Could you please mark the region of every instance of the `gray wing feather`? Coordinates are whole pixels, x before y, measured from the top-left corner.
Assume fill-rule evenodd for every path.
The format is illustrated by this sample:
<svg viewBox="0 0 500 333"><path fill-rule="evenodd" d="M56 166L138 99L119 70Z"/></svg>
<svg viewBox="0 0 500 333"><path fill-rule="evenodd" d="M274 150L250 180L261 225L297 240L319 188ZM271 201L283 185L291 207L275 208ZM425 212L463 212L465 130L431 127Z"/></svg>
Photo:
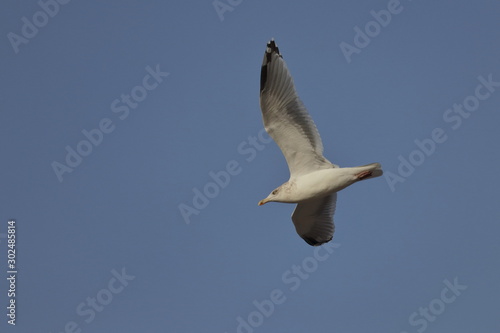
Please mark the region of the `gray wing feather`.
<svg viewBox="0 0 500 333"><path fill-rule="evenodd" d="M333 236L335 228L333 220L333 216L336 208L337 193L332 194L322 198L310 200L298 203L292 215L292 220L295 226L297 233L309 244L313 246L318 246L331 240Z"/></svg>
<svg viewBox="0 0 500 333"><path fill-rule="evenodd" d="M285 157L292 176L308 173L320 169L337 167L323 157L323 145L317 129L307 110L297 95L291 75L273 39L268 43L261 70L261 80L260 103L265 129L278 145Z"/></svg>

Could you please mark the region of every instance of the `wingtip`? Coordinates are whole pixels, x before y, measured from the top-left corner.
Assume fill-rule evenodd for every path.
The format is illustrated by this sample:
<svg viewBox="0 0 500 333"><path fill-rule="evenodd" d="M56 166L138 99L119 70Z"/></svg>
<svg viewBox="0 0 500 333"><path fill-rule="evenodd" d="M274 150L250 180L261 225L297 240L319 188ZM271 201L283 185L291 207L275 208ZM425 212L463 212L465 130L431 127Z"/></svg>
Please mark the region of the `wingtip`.
<svg viewBox="0 0 500 333"><path fill-rule="evenodd" d="M270 54L271 56L274 52L275 53L281 57L281 55L278 47L273 37L271 39L267 44L266 52L268 55L268 62L270 62Z"/></svg>
<svg viewBox="0 0 500 333"><path fill-rule="evenodd" d="M265 54L261 69L261 76L260 93L261 91L261 94L265 87L267 80L267 65L271 62L273 58L273 54L275 54L282 58L282 55L281 55L278 47L273 37L271 40L267 42L267 45Z"/></svg>
<svg viewBox="0 0 500 333"><path fill-rule="evenodd" d="M330 239L318 241L312 237L302 237L305 241L308 244L312 246L320 246L331 241L333 238L334 237L328 238Z"/></svg>

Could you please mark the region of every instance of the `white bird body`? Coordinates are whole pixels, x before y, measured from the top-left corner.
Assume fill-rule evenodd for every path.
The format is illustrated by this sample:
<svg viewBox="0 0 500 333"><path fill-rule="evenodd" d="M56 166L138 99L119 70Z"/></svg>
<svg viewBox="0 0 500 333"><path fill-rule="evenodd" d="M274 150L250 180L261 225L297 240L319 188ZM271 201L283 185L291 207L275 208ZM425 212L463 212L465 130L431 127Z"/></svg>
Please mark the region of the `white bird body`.
<svg viewBox="0 0 500 333"><path fill-rule="evenodd" d="M383 175L379 162L357 167L341 168L327 160L323 155L323 146L317 128L297 94L290 74L274 41L272 39L267 45L261 72L261 81L260 102L265 129L278 145L286 159L290 172L290 179L271 193L266 199L260 201L259 205L269 202L298 203L292 215L292 220L299 235L309 244L315 246L320 245L331 240L334 232L333 216L336 206L337 192L358 181Z"/></svg>
<svg viewBox="0 0 500 333"><path fill-rule="evenodd" d="M356 175L362 172L375 169L380 166L375 163L366 166L356 167L337 168L323 169L297 177L291 178L285 183L280 188L281 195L278 202L286 203L298 203L312 199L322 198L326 196L339 191L360 180Z"/></svg>
<svg viewBox="0 0 500 333"><path fill-rule="evenodd" d="M295 202L299 202L310 199L320 198L339 191L359 180L356 175L363 171L373 169L375 165L371 165L364 167L354 167L338 168L324 169L298 177L294 180L298 189L302 196Z"/></svg>

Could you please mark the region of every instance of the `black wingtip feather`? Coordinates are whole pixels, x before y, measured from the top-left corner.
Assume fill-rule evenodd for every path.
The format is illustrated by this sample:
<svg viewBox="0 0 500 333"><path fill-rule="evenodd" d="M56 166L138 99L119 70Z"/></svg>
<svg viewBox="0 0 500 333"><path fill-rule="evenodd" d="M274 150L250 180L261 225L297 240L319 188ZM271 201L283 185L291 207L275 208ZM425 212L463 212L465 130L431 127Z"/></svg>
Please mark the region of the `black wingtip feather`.
<svg viewBox="0 0 500 333"><path fill-rule="evenodd" d="M267 65L272 61L272 57L273 53L275 53L282 58L282 56L273 38L267 44L267 46L265 54L265 60L263 63L261 70L260 92L262 92L265 86L267 79Z"/></svg>
<svg viewBox="0 0 500 333"><path fill-rule="evenodd" d="M276 44L274 40L275 39L271 39L267 44L267 48L266 52L268 55L268 61L270 61L270 55L273 53L277 53L281 58L281 55L279 49Z"/></svg>
<svg viewBox="0 0 500 333"><path fill-rule="evenodd" d="M312 246L319 246L328 242L332 240L333 238L333 237L325 241L319 241L319 242L315 239L311 237L303 237L303 238L306 242L307 243Z"/></svg>

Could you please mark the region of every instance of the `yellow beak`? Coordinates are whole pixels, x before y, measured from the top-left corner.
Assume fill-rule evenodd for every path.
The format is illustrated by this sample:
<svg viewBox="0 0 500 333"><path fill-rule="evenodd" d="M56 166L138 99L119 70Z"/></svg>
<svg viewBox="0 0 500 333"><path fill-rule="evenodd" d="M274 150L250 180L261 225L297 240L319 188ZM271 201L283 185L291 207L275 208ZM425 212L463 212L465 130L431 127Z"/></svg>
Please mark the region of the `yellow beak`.
<svg viewBox="0 0 500 333"><path fill-rule="evenodd" d="M258 205L260 206L263 205L269 201L266 199L262 199L264 200L259 201Z"/></svg>

